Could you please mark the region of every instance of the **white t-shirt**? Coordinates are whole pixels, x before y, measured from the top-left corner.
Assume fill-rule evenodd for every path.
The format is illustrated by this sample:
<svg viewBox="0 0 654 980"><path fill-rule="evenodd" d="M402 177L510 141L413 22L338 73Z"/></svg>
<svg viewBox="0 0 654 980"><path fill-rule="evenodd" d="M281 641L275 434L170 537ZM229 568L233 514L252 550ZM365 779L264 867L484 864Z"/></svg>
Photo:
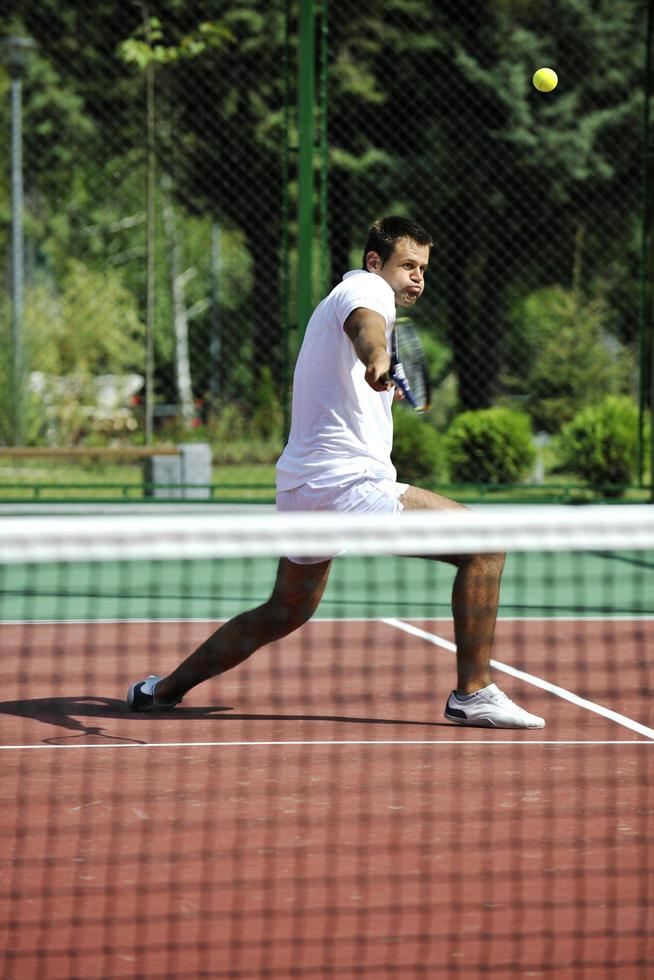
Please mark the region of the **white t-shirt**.
<svg viewBox="0 0 654 980"><path fill-rule="evenodd" d="M347 272L343 279L317 307L308 324L294 374L291 429L287 445L277 464L277 490L290 490L309 482L322 486L339 485L357 477L396 480L396 471L390 459L393 429L391 409L394 391L376 392L365 382L365 369L343 327L345 320L356 308L365 308L380 313L385 318L388 349L396 314L393 290L380 275L362 270Z"/></svg>

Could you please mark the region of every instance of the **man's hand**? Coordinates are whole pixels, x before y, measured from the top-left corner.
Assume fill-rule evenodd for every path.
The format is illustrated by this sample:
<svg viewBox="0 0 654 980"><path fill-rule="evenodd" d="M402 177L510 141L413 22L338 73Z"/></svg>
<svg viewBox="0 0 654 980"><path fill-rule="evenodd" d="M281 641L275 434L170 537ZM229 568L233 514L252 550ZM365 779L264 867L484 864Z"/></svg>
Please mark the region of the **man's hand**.
<svg viewBox="0 0 654 980"><path fill-rule="evenodd" d="M389 389L393 384L389 375L391 360L385 349L383 352L374 352L372 359L368 363L365 374L365 381L376 391L384 391Z"/></svg>

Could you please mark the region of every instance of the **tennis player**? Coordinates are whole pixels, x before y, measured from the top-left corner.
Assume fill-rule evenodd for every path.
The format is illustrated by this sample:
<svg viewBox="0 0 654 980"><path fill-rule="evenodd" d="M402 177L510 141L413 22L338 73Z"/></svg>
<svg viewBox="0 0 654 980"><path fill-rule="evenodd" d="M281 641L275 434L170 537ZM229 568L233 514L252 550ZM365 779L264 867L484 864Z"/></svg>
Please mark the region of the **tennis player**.
<svg viewBox="0 0 654 980"><path fill-rule="evenodd" d="M393 387L390 377L389 345L397 307L412 307L423 293L432 242L428 233L416 223L393 215L379 220L370 229L363 253L363 268L349 272L315 310L308 325L295 370L290 437L277 465L277 510L285 512L323 510L394 515L404 510L461 508L461 504L429 491L399 482L391 460ZM334 555L290 556L280 560L275 584L269 600L222 625L167 677L152 675L130 687L127 700L131 709L142 712L175 707L193 687L240 664L260 647L289 634L311 619L323 595ZM457 686L446 701L445 718L458 724L511 729L543 728L545 721L514 704L491 680L490 662L504 556L499 554L441 556L440 560L457 567L451 596L457 653Z"/></svg>

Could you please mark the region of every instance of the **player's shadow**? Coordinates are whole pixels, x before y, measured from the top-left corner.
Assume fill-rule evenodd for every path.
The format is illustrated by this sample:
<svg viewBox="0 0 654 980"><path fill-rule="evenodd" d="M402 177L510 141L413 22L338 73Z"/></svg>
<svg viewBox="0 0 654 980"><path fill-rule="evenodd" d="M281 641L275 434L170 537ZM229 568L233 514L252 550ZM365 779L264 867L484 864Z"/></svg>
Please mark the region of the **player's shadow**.
<svg viewBox="0 0 654 980"><path fill-rule="evenodd" d="M87 736L93 740L142 743L141 739L128 738L106 730L105 726L98 723L93 725L94 720L114 719L124 705L116 699L80 696L25 699L20 700L0 702L0 715L7 715L30 720L75 733L68 736L52 736L39 740L44 744L55 744L74 739L81 739Z"/></svg>
<svg viewBox="0 0 654 980"><path fill-rule="evenodd" d="M275 712L260 713L236 711L230 706L180 707L172 711L164 710L138 714L129 710L123 701L111 698L91 696L71 696L65 697L39 698L0 702L0 714L31 720L70 732L70 735L53 735L40 740L44 744L58 744L87 737L94 740L140 744L148 740L124 736L115 724L120 719L139 722L164 718L168 721L210 720L225 722L233 721L248 722L268 721L273 722L325 722L377 726L439 727L448 723L406 719L303 712L297 713ZM106 724L112 722L108 731Z"/></svg>

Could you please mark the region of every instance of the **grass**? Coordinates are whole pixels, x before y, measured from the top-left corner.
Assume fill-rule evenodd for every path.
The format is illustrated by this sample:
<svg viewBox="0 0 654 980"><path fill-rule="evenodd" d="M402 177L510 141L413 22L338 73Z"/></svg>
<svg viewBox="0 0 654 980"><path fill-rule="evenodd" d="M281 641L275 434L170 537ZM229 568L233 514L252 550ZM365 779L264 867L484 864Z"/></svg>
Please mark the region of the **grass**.
<svg viewBox="0 0 654 980"><path fill-rule="evenodd" d="M133 501L143 499L143 464L139 462L112 462L93 460L26 459L14 462L4 461L0 467L0 501ZM511 486L472 486L433 484L429 488L465 503L595 503L605 500L614 503L650 503L650 488L631 487L620 497L604 497L601 493L580 485L574 478L558 475L556 479L537 485ZM274 501L275 466L270 463L224 463L212 467L212 499L221 502L254 502L269 503Z"/></svg>
<svg viewBox="0 0 654 980"><path fill-rule="evenodd" d="M93 501L104 500L139 500L143 498L144 470L141 462L116 462L69 460L65 462L29 459L0 465L0 500L6 502L34 500L46 501L65 500ZM275 467L271 464L226 464L212 468L212 497L224 501L246 500L268 502L274 500Z"/></svg>
<svg viewBox="0 0 654 980"><path fill-rule="evenodd" d="M536 485L503 485L499 486L457 485L435 485L428 488L464 503L540 504L647 503L651 502L651 492L649 487L630 486L623 494L616 496L579 484L572 477L568 483L559 477L556 481L549 481Z"/></svg>

